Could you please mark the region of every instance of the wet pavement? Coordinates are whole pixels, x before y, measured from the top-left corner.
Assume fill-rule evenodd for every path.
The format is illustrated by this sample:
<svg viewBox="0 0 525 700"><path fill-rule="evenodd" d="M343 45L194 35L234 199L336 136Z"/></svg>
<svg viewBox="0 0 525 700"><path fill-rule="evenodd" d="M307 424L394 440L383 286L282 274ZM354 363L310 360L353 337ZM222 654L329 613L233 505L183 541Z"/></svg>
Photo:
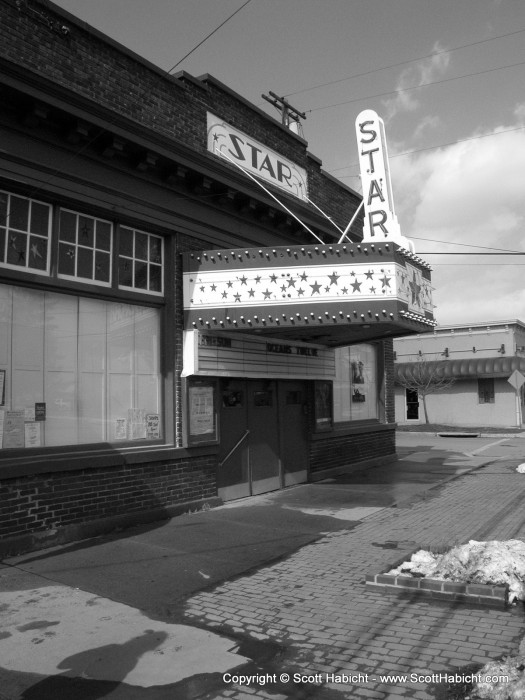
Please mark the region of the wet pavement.
<svg viewBox="0 0 525 700"><path fill-rule="evenodd" d="M204 699L262 697L278 700L313 697L322 700L347 697L433 697L420 688L377 690L377 684L351 690L323 679L283 683L276 681L283 669L295 668L307 675L345 668L368 669L377 664L370 649L387 654L396 670L404 669L401 651L409 647L413 624L398 625L404 614L415 615L419 622L435 619L435 609L422 602L384 607L385 597L367 591L363 584L365 574L384 570L384 565L418 544L468 539L484 528L506 537L525 536L518 516L506 518L510 506L520 514L525 496L525 475L517 475L512 467L525 460L525 441L521 438L440 438L406 432L398 436L399 461L319 482L229 503L220 508L180 516L168 522L135 528L109 536L10 558L0 565L0 698L59 699ZM494 611L475 611L476 624L485 627L487 617L509 652L524 629L517 609L494 615ZM480 640L468 653L459 649L456 631L446 644L466 663L491 652ZM396 631L396 653L381 638L378 615L386 616ZM258 676L249 686L224 681L225 672ZM434 651L440 666L447 658ZM426 657L420 643L417 658ZM443 619L454 628L448 612ZM263 673L273 682L263 683Z"/></svg>

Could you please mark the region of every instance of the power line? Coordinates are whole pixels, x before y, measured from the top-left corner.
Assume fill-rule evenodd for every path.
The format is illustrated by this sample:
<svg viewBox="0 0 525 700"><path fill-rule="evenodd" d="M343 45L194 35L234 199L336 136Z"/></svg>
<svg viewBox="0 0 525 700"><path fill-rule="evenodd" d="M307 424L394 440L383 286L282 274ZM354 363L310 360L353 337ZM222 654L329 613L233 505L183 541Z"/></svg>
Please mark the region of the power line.
<svg viewBox="0 0 525 700"><path fill-rule="evenodd" d="M525 129L525 126L521 126L508 129L503 129L499 131L487 134L483 134L456 140L452 142L448 142L428 147L425 147L392 155L389 154L389 160L399 157L402 157L429 150L433 150L448 146L456 145L463 142L497 136L503 133L509 133ZM327 172L332 173L352 167L358 167L359 163L355 162L343 167L331 170L327 170ZM347 177L360 177L355 175L339 175L340 180Z"/></svg>
<svg viewBox="0 0 525 700"><path fill-rule="evenodd" d="M395 90L363 97L353 98L350 100L314 108L306 111L308 113L324 110L357 102L365 100L369 100L390 95L403 93L409 91L419 89L424 87L436 85L471 77L485 74L513 67L525 65L525 61L498 67L454 77L443 79Z"/></svg>
<svg viewBox="0 0 525 700"><path fill-rule="evenodd" d="M515 35L525 32L525 28L494 37L465 44L449 49L445 49L433 52L424 56L403 61L349 76L339 79L323 83L294 92L285 93L287 97L300 94L326 86L336 84L357 78L373 74L381 71L424 60L447 53L451 53L458 50L469 47L485 43Z"/></svg>
<svg viewBox="0 0 525 700"><path fill-rule="evenodd" d="M514 251L510 252L478 252L474 251L462 252L441 252L435 251L419 252L418 250L418 255L435 255L470 256L524 256L525 252Z"/></svg>
<svg viewBox="0 0 525 700"><path fill-rule="evenodd" d="M247 0L243 4L212 31L202 40L193 48L171 68L167 72L168 75L176 68L187 58L202 45L213 35L229 21L248 4L252 1L251 0Z"/></svg>
<svg viewBox="0 0 525 700"><path fill-rule="evenodd" d="M493 247L489 246L484 246L476 244L466 243L460 243L449 241L445 241L434 239L423 238L414 236L409 237L416 240L438 243L448 245L452 245L464 247L471 247L480 248L486 250L496 251L500 251L508 253L521 253L521 251L510 251L506 249Z"/></svg>

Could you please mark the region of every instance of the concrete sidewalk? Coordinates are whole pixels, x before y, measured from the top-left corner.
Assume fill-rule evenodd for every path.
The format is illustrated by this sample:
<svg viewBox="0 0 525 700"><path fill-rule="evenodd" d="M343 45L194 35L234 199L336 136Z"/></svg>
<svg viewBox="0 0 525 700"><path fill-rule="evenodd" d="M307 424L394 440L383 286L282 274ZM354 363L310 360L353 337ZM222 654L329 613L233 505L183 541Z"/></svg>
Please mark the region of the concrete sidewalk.
<svg viewBox="0 0 525 700"><path fill-rule="evenodd" d="M429 674L483 662L514 651L525 632L522 607L496 610L400 598L365 588L364 575L381 571L419 546L443 547L472 539L524 538L525 477L514 470L525 458L525 442L512 438L453 441L404 434L399 440L400 461L382 467L239 501L211 511L186 515L152 528L140 528L108 537L9 559L0 570L0 667L0 697L12 699L94 699L262 698L433 698ZM420 682L381 683L379 674L413 672L424 679ZM235 674L253 675L249 683L230 681Z"/></svg>

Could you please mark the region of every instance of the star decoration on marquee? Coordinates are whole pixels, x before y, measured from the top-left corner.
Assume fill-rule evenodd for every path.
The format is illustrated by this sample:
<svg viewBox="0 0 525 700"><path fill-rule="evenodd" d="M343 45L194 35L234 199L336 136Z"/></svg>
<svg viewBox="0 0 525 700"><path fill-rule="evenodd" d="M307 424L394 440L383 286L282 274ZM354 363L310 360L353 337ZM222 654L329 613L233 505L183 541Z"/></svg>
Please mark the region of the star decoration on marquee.
<svg viewBox="0 0 525 700"><path fill-rule="evenodd" d="M422 286L417 283L416 275L414 272L412 280L408 283L411 291L411 303L414 304L421 305L421 299L420 295L421 295Z"/></svg>
<svg viewBox="0 0 525 700"><path fill-rule="evenodd" d="M260 269L244 269L241 274L232 278L224 268L213 272L194 273L188 278L192 286L189 296L193 296L192 305L212 306L216 303L223 306L233 303L253 305L262 304L269 301L304 301L311 297L321 297L334 300L374 297L382 298L399 295L403 279L407 280L403 296L408 299L410 292L407 270L398 265L372 264L365 267L361 264L334 266L313 266L300 271L296 268L276 267L265 272ZM423 300L425 291L422 286L420 294Z"/></svg>

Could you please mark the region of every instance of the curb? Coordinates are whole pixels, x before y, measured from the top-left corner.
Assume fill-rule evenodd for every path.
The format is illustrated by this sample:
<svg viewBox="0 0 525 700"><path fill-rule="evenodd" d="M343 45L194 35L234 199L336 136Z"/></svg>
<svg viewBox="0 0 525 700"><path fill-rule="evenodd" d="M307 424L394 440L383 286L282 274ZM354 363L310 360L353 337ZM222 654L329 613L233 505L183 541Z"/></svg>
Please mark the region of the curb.
<svg viewBox="0 0 525 700"><path fill-rule="evenodd" d="M463 582L395 574L384 573L368 574L365 578L366 587L382 589L386 592L409 596L426 597L438 601L450 603L464 603L468 605L481 605L501 609L506 608L508 601L508 585L472 583ZM413 554L421 548L418 547L390 565L388 569L396 568L410 559Z"/></svg>

